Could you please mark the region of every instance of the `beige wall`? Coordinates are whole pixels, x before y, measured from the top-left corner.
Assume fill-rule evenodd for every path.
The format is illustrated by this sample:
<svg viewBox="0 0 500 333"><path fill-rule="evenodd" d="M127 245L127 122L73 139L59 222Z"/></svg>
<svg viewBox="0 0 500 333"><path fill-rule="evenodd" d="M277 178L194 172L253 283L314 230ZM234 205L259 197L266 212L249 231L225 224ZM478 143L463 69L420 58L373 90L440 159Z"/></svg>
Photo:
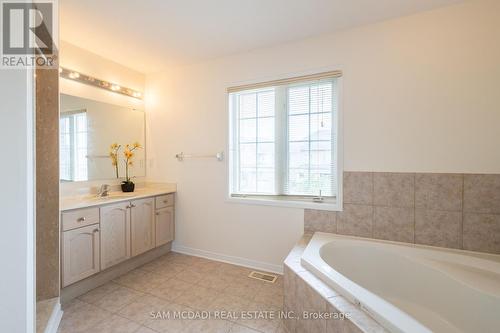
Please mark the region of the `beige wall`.
<svg viewBox="0 0 500 333"><path fill-rule="evenodd" d="M500 23L498 19L500 2L492 0L474 1L307 40L255 51L147 76L147 105L151 142L148 153L153 162L149 175L151 179L178 182L176 248L194 249L243 258L277 267L303 231L303 210L232 204L225 202L226 188L226 165L213 161L195 160L179 163L173 157L177 152L210 153L226 149L228 117L225 88L239 82L258 81L310 71L329 69L342 69L344 73L343 88L344 135L344 170L356 171L500 173L500 154L498 150L498 134L500 130L500 94L498 82L500 75Z"/></svg>

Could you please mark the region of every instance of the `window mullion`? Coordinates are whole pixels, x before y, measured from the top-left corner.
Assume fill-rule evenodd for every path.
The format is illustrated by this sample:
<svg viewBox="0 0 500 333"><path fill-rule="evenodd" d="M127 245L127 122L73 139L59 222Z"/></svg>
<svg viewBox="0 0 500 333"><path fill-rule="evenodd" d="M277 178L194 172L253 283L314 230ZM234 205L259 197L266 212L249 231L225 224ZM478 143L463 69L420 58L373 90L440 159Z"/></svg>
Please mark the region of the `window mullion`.
<svg viewBox="0 0 500 333"><path fill-rule="evenodd" d="M276 194L281 195L285 194L287 174L287 123L286 88L282 87L277 87L275 91L275 115L276 117L275 126L275 190Z"/></svg>
<svg viewBox="0 0 500 333"><path fill-rule="evenodd" d="M255 112L256 116L255 121L256 135L255 142L255 170L256 174L255 181L255 192L258 193L259 169L258 160L258 156L259 136L259 123L258 118L259 120L258 99L258 93L256 93L255 96Z"/></svg>
<svg viewBox="0 0 500 333"><path fill-rule="evenodd" d="M308 189L309 195L312 191L311 180L311 90L311 86L309 86L308 93L308 145Z"/></svg>
<svg viewBox="0 0 500 333"><path fill-rule="evenodd" d="M71 155L70 162L70 171L73 180L76 180L76 171L75 164L76 157L75 148L76 143L75 140L75 121L74 116L70 116L69 126L70 132L70 157Z"/></svg>
<svg viewBox="0 0 500 333"><path fill-rule="evenodd" d="M239 96L233 96L232 102L235 110L236 111L232 114L233 118L234 131L233 133L234 137L233 149L235 149L234 163L233 172L233 182L234 182L232 191L240 192L240 183L241 171L240 154L241 144L239 135L240 131L240 119L239 114L240 116Z"/></svg>

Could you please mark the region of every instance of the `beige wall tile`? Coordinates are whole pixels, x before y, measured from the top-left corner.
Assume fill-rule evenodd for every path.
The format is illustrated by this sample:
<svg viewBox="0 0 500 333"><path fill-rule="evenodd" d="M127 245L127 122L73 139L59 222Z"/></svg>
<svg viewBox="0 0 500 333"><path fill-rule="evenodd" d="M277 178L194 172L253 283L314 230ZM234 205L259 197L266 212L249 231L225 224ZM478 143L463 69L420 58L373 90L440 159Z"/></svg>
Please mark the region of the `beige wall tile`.
<svg viewBox="0 0 500 333"><path fill-rule="evenodd" d="M307 232L317 232L315 231L335 233L337 232L336 217L336 212L330 211L314 210L308 209L304 209L304 230Z"/></svg>
<svg viewBox="0 0 500 333"><path fill-rule="evenodd" d="M467 213L464 215L463 236L463 245L464 249L468 250L486 252L500 254L500 215Z"/></svg>
<svg viewBox="0 0 500 333"><path fill-rule="evenodd" d="M321 297L318 293L303 280L299 277L297 280L297 296L299 307L299 312L301 315L305 312L310 313L316 313L325 311L326 307L326 300ZM300 318L297 322L297 332L306 333L326 333L326 320L318 319L317 320Z"/></svg>
<svg viewBox="0 0 500 333"><path fill-rule="evenodd" d="M308 271L304 271L302 272L298 272L297 275L304 281L314 290L321 296L325 298L336 296L338 295L338 292L337 292L328 286L314 275Z"/></svg>
<svg viewBox="0 0 500 333"><path fill-rule="evenodd" d="M415 215L415 243L420 244L444 247L453 248L461 248L462 216L462 212L451 212L417 209Z"/></svg>
<svg viewBox="0 0 500 333"><path fill-rule="evenodd" d="M371 333L386 332L386 330L357 306L353 304L343 297L341 296L336 296L328 299L328 303L331 307L327 307L327 309L335 309L339 312L346 314L349 314L349 320L344 320L340 322L344 323L342 332L362 332Z"/></svg>
<svg viewBox="0 0 500 333"><path fill-rule="evenodd" d="M414 230L415 222L414 209L412 208L386 207L380 206L374 206L373 236L375 238L396 241L414 243Z"/></svg>
<svg viewBox="0 0 500 333"><path fill-rule="evenodd" d="M345 333L361 333L362 331L353 324L350 320L346 319L339 319L333 318L326 321L326 332L329 333L340 333L338 332ZM327 304L327 309L325 310L329 313L342 313L339 311L330 304Z"/></svg>
<svg viewBox="0 0 500 333"><path fill-rule="evenodd" d="M341 212L337 212L337 232L340 234L364 237L372 237L373 208L373 206L363 205L344 204L344 210Z"/></svg>
<svg viewBox="0 0 500 333"><path fill-rule="evenodd" d="M434 210L461 211L462 209L463 185L463 174L428 174L416 174L415 179L415 207L418 208Z"/></svg>
<svg viewBox="0 0 500 333"><path fill-rule="evenodd" d="M286 327L284 325L284 321L282 320L278 328L275 333L289 333L291 332L287 332Z"/></svg>
<svg viewBox="0 0 500 333"><path fill-rule="evenodd" d="M277 318L279 309L275 308L271 305L254 302L250 302L246 310L247 311L251 312L249 315L242 316L237 320L237 324L245 326L256 330L263 333L275 333L278 328L280 324L280 320ZM273 312L273 317L269 316L266 318L260 318L250 314L254 311L258 311Z"/></svg>
<svg viewBox="0 0 500 333"><path fill-rule="evenodd" d="M284 267L284 273L283 277L284 281L284 307L285 311L292 311L298 314L299 308L299 301L297 297L298 290L297 281L298 277L297 272L285 264Z"/></svg>
<svg viewBox="0 0 500 333"><path fill-rule="evenodd" d="M36 292L37 300L44 300L59 296L60 257L59 248L59 240L60 236L59 223L59 138L58 130L59 122L59 75L57 69L36 69L36 181Z"/></svg>
<svg viewBox="0 0 500 333"><path fill-rule="evenodd" d="M297 315L300 311L299 306L299 301L297 297L298 288L297 285L297 281L298 277L294 271L286 265L284 265L284 273L283 277L284 281L284 311L288 313L288 312L292 312ZM289 333L296 333L297 324L297 320L293 318L287 318L284 320L284 324L287 329Z"/></svg>
<svg viewBox="0 0 500 333"><path fill-rule="evenodd" d="M481 213L500 214L500 174L492 175L487 175L465 175L464 180L464 211L467 212Z"/></svg>
<svg viewBox="0 0 500 333"><path fill-rule="evenodd" d="M343 199L344 203L359 204L364 204L368 205L373 204L373 173L369 172L344 172L343 185Z"/></svg>
<svg viewBox="0 0 500 333"><path fill-rule="evenodd" d="M414 207L414 195L415 175L412 173L374 173L374 204L382 206L407 207Z"/></svg>
<svg viewBox="0 0 500 333"><path fill-rule="evenodd" d="M497 252L495 224L487 222L494 217L480 219L479 216L471 217L468 225L469 229L465 230L462 221L464 213L478 213L500 215L500 175L473 175L453 174L344 172L344 212L329 212L313 210L304 210L305 232L311 234L316 231L328 232L349 235L453 248L463 248L466 240L468 246L476 251ZM286 259L294 268L300 268L300 263ZM473 223L480 225L489 232L472 228ZM484 243L480 243L483 236ZM468 235L463 234L467 231Z"/></svg>

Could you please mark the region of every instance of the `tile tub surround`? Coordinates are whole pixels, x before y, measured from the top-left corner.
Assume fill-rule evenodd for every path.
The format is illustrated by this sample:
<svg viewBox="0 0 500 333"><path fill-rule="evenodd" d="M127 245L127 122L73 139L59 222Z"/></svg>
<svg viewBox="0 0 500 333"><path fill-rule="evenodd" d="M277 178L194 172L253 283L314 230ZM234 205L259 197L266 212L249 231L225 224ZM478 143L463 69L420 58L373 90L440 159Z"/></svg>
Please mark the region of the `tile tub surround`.
<svg viewBox="0 0 500 333"><path fill-rule="evenodd" d="M304 217L304 228L306 232L320 231L355 236L475 251L500 254L500 174L453 174L407 173L344 172L344 210L340 212L305 210Z"/></svg>
<svg viewBox="0 0 500 333"><path fill-rule="evenodd" d="M228 311L240 313L242 311L281 311L283 307L283 277L279 276L275 284L248 278L251 269L197 257L171 252L148 263L80 296L76 299L63 307L64 312L58 333L74 333L82 332L91 333L103 332L130 333L265 333L285 333L283 321L276 319L253 319L245 318L218 319L214 316L206 320L151 317L151 313L180 311L203 312Z"/></svg>
<svg viewBox="0 0 500 333"><path fill-rule="evenodd" d="M301 265L300 260L302 255L313 234L305 234L299 242L289 254L284 263L284 312L294 312L296 318L292 318L284 320L285 327L289 333L327 333L348 332L352 333L361 332L385 332L387 331L358 307L350 302L311 273ZM314 313L341 314L348 316L343 319L305 319L300 315L304 312Z"/></svg>

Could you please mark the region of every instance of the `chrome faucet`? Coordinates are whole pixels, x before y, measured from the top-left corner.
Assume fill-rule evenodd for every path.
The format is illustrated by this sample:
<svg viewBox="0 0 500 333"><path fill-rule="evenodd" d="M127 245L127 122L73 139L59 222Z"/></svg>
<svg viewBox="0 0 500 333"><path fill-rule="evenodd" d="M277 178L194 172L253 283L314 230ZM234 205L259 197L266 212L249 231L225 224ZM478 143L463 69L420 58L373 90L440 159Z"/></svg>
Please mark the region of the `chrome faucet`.
<svg viewBox="0 0 500 333"><path fill-rule="evenodd" d="M106 184L102 184L104 185L101 185L100 190L98 192L97 196L100 197L107 197L109 195L110 185Z"/></svg>

